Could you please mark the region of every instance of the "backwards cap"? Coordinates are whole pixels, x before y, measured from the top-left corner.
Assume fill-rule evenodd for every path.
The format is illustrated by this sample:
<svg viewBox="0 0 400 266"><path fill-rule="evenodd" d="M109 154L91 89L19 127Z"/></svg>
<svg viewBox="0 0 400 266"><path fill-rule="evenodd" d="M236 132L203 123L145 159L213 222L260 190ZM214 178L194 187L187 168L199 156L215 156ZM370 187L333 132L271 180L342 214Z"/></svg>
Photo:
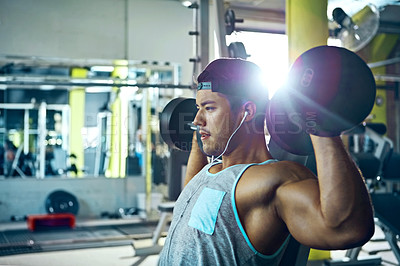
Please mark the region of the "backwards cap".
<svg viewBox="0 0 400 266"><path fill-rule="evenodd" d="M217 59L208 64L206 67L198 77L198 85L197 90L201 90L208 89L214 92L237 96L250 100L263 99L268 99L268 92L262 78L262 70L254 63L242 59L226 58L220 58L222 59Z"/></svg>

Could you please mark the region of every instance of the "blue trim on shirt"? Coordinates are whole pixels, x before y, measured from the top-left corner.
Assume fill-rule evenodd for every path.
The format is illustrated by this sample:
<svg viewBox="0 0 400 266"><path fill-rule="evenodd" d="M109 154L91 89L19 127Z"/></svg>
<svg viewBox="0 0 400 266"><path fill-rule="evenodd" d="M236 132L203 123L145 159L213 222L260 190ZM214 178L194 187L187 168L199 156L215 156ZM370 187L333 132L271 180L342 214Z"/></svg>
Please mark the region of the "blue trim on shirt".
<svg viewBox="0 0 400 266"><path fill-rule="evenodd" d="M211 167L216 165L218 164L222 164L222 162L216 162L214 163L210 163L208 168L206 172L207 175L210 176L214 176L218 175L231 168L236 166L238 165L233 165L226 168L216 173L210 173L209 171Z"/></svg>
<svg viewBox="0 0 400 266"><path fill-rule="evenodd" d="M270 159L266 161L261 163L256 163L250 164L241 171L238 176L234 184L233 185L231 195L231 202L235 218L238 226L243 236L247 243L250 248L254 253L262 258L269 259L271 259L279 255L282 250L286 245L290 238L290 234L281 246L274 254L270 255L266 255L261 253L257 251L250 241L249 237L248 237L240 220L236 204L235 197L235 191L238 183L242 175L250 166L257 165L263 165L269 163L271 163L276 161L278 161L274 159Z"/></svg>

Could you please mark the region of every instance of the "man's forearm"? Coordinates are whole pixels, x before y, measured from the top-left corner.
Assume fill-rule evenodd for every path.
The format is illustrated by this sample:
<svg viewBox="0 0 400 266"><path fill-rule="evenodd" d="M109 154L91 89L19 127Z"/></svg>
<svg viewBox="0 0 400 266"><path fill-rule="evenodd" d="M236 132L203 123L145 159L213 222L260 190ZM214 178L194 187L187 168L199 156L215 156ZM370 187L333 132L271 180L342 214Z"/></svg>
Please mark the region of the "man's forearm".
<svg viewBox="0 0 400 266"><path fill-rule="evenodd" d="M192 142L192 149L191 149L187 165L187 169L186 172L184 185L186 186L187 183L205 166L208 162L207 157L201 150L197 142L197 137L196 132L194 132Z"/></svg>
<svg viewBox="0 0 400 266"><path fill-rule="evenodd" d="M364 180L359 170L349 155L342 142L340 137L329 138L325 137L311 136L316 156L317 172L319 182L321 211L327 223L333 227L341 225L345 221L363 219L372 219L372 209L368 192L366 188Z"/></svg>

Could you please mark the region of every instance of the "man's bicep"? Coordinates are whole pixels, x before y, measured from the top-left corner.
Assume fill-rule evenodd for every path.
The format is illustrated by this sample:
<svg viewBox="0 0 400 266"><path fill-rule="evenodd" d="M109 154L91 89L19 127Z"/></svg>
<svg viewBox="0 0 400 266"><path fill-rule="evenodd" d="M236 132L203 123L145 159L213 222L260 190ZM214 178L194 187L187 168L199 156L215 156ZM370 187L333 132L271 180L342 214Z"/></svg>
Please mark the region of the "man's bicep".
<svg viewBox="0 0 400 266"><path fill-rule="evenodd" d="M324 232L323 219L320 206L320 194L317 180L312 178L297 181L286 184L279 188L277 192L277 211L286 225L290 233L302 244L315 247L317 245L325 246L323 238L318 240L320 234Z"/></svg>
<svg viewBox="0 0 400 266"><path fill-rule="evenodd" d="M317 179L307 179L303 180L284 185L277 190L277 210L282 219L285 223L289 231L294 238L301 243L312 248L321 249L341 249L343 237L346 229L341 227L333 228L328 226L324 219L324 216L321 210L320 199L320 193Z"/></svg>

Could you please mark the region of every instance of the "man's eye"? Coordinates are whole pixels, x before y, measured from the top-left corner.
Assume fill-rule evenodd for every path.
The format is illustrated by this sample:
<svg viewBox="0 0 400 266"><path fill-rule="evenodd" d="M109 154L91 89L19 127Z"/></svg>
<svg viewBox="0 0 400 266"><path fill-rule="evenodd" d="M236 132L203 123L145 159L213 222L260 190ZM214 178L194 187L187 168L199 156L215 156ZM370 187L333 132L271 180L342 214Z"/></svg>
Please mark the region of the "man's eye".
<svg viewBox="0 0 400 266"><path fill-rule="evenodd" d="M215 107L206 107L205 109L208 111L216 110L215 109Z"/></svg>

